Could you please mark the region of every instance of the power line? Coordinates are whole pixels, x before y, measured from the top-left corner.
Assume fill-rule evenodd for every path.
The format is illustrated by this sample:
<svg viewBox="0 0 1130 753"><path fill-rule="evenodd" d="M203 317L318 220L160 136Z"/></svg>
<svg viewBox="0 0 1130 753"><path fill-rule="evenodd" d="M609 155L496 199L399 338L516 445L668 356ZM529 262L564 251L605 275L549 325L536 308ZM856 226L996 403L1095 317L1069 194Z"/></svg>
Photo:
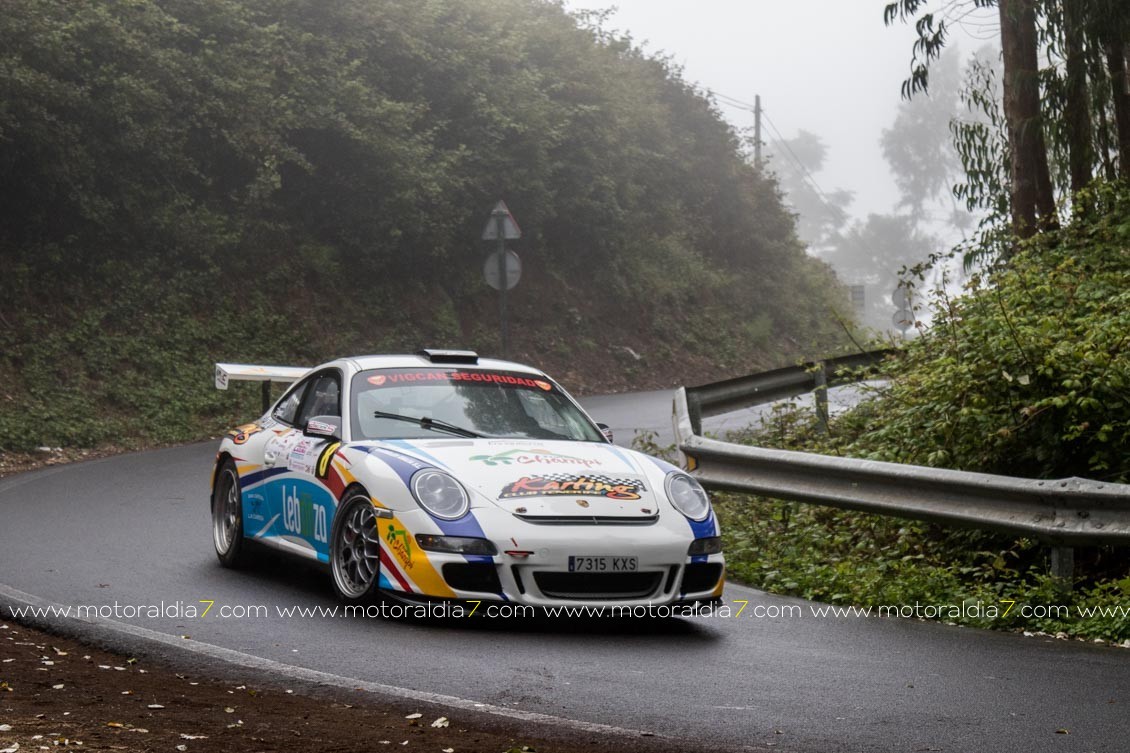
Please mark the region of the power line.
<svg viewBox="0 0 1130 753"><path fill-rule="evenodd" d="M790 147L787 141L769 117L763 105L759 111L776 136L772 141L786 151L800 171L802 180L810 185L826 208L834 212L841 210L831 201L815 179L813 175ZM757 112L757 106L714 90L708 90L715 98L732 107L752 112Z"/></svg>
<svg viewBox="0 0 1130 753"><path fill-rule="evenodd" d="M764 107L762 107L761 113L766 122L776 136L776 141L783 146L797 166L801 169L802 175L817 193L825 205L830 209L837 210L835 206L828 198L808 169L791 148L771 119L768 115Z"/></svg>

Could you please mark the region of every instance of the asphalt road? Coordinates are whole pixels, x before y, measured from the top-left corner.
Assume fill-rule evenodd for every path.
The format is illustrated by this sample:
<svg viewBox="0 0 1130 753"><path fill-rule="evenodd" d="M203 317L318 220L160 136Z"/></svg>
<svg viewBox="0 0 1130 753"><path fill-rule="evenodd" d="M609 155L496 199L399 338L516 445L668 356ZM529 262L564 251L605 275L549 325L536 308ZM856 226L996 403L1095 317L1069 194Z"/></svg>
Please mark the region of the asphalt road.
<svg viewBox="0 0 1130 753"><path fill-rule="evenodd" d="M465 621L457 627L363 618L279 617L275 607L334 607L328 578L269 558L245 573L220 569L212 551L207 500L212 444L174 448L48 469L0 480L0 584L64 605L135 606L215 601L208 618L136 617L119 621L288 664L366 681L457 697L494 705L716 744L719 750L856 751L1121 751L1130 749L1130 650L988 632L897 619L815 617L816 605L730 585L725 598L750 601L742 617L574 622ZM623 432L642 414L640 396L589 401L591 411ZM268 616L222 619L219 607L267 606ZM779 617L760 616L758 608L782 611Z"/></svg>

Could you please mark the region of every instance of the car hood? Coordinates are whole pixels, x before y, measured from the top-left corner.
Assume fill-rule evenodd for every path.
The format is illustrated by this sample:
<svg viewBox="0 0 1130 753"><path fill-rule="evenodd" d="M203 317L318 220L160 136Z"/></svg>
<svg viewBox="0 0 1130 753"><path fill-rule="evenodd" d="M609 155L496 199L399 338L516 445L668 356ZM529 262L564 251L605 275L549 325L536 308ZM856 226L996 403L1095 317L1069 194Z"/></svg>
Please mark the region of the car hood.
<svg viewBox="0 0 1130 753"><path fill-rule="evenodd" d="M449 471L467 486L503 509L527 519L565 520L580 519L644 521L657 517L660 496L649 481L635 453L602 443L511 439L437 440L397 441L396 449Z"/></svg>

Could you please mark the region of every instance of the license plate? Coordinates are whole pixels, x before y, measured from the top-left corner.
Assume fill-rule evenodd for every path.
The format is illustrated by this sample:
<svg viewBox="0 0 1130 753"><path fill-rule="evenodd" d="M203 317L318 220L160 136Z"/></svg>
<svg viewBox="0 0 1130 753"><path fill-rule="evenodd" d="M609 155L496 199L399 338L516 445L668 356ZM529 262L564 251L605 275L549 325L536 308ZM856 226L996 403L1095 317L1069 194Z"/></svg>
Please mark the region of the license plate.
<svg viewBox="0 0 1130 753"><path fill-rule="evenodd" d="M568 561L569 572L584 572L603 573L634 572L638 570L638 558L626 556L569 556Z"/></svg>

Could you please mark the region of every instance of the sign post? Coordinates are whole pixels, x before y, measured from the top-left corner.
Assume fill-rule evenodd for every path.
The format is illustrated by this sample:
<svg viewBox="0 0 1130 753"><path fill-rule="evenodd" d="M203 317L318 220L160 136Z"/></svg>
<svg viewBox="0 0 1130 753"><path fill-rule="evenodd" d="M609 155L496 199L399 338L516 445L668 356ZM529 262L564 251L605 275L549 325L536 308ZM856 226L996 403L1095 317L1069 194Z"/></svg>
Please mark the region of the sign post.
<svg viewBox="0 0 1130 753"><path fill-rule="evenodd" d="M517 239L521 237L521 231L504 201L500 200L494 208L482 235L483 241L497 240L497 250L488 260L486 268L484 272L488 283L500 291L500 328L502 357L508 357L508 330L507 291L516 285L520 274L520 261L516 253L506 251L505 244L506 239Z"/></svg>
<svg viewBox="0 0 1130 753"><path fill-rule="evenodd" d="M892 318L892 324L900 330L905 340L908 331L914 326L915 320L912 307L912 292L904 283L900 283L893 292L892 299L897 309Z"/></svg>

